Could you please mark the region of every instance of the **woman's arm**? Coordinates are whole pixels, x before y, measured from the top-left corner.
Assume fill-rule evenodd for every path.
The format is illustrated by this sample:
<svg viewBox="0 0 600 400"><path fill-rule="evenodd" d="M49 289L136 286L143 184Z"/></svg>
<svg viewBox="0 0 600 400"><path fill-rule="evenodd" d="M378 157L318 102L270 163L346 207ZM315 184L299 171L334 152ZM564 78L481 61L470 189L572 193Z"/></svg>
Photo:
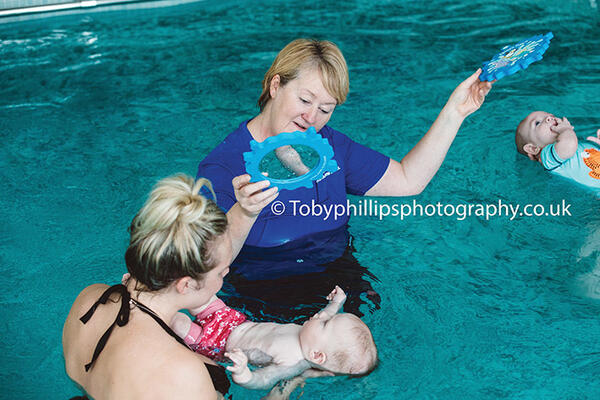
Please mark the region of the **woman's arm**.
<svg viewBox="0 0 600 400"><path fill-rule="evenodd" d="M409 196L421 193L439 169L462 123L467 116L479 109L492 86L493 82L479 82L480 68L475 73L460 84L451 95L448 101L428 131L405 157L399 162L392 159L386 171L379 181L370 189L366 192L366 196Z"/></svg>
<svg viewBox="0 0 600 400"><path fill-rule="evenodd" d="M228 225L228 233L230 237L232 245L232 261L236 258L261 210L278 196L278 191L277 187L266 189L271 183L266 180L254 183L250 183L250 175L246 174L235 177L232 181L235 195L237 201L227 213Z"/></svg>
<svg viewBox="0 0 600 400"><path fill-rule="evenodd" d="M301 374L309 368L308 363L303 360L294 365L289 366L273 364L259 368L252 371L248 368L248 359L244 352L238 349L235 349L224 354L233 362L233 366L228 366L227 369L232 372L232 378L236 384L249 389L270 389L281 380L292 378Z"/></svg>
<svg viewBox="0 0 600 400"><path fill-rule="evenodd" d="M268 395L261 400L288 400L295 389L300 386L302 389L304 386L307 378L326 377L334 376L334 374L328 371L319 370L310 368L302 373L302 374L291 379L282 381L272 388ZM297 398L301 397L302 393L300 393Z"/></svg>
<svg viewBox="0 0 600 400"><path fill-rule="evenodd" d="M160 376L153 377L152 393L148 394L150 398L165 399L200 399L215 400L223 398L215 389L207 369L200 357L186 350L189 354L189 357L180 357L165 365Z"/></svg>

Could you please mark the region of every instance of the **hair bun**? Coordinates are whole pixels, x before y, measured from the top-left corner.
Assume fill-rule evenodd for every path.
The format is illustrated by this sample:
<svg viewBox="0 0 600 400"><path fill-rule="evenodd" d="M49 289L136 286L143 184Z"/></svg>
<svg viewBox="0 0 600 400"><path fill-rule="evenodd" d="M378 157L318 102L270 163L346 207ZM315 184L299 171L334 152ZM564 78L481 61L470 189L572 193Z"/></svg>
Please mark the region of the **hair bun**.
<svg viewBox="0 0 600 400"><path fill-rule="evenodd" d="M163 179L157 183L147 200L130 225L130 244L126 254L127 271L150 290L157 290L166 286L176 279L185 276L191 276L197 279L214 267L207 246L214 238L223 234L227 227L227 217L214 201L203 196L201 190L205 185L215 199L213 188L208 179L202 178L197 180L184 174L180 174Z"/></svg>

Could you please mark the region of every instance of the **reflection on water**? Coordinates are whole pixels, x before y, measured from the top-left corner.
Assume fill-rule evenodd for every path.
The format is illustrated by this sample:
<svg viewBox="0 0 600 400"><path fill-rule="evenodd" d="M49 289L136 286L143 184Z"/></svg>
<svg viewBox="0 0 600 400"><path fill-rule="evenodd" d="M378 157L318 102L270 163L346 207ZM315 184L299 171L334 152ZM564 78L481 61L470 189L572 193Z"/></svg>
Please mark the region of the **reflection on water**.
<svg viewBox="0 0 600 400"><path fill-rule="evenodd" d="M371 313L380 308L381 299L372 286L373 282L379 282L378 278L365 267L360 264L354 255L356 250L345 226L335 231L326 232L273 248L259 248L246 246L232 265L223 288L224 298L228 305L245 311L254 321L274 321L284 323L303 323L327 304L326 297L337 284L348 294L343 310L361 317L366 307Z"/></svg>
<svg viewBox="0 0 600 400"><path fill-rule="evenodd" d="M593 299L600 299L600 224L591 223L585 228L590 231L583 244L579 249L577 261L588 259L593 256L595 257L591 271L577 276L575 281L577 290L579 295Z"/></svg>

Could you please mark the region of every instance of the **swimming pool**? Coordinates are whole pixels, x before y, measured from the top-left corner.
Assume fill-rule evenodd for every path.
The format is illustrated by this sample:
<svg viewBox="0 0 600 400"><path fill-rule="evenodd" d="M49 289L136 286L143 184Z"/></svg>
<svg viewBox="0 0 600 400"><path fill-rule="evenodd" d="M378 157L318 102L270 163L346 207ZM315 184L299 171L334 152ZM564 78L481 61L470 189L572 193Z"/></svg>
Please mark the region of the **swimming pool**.
<svg viewBox="0 0 600 400"><path fill-rule="evenodd" d="M571 217L468 217L461 221L454 217L352 217L350 223L359 262L382 280L372 283L382 298L381 309L364 317L378 344L382 364L365 379L328 378L307 383L303 399L524 398L591 399L600 397L600 301L600 287L599 200L594 194L546 173L515 153L512 134L517 123L533 108L568 116L581 138L600 128L600 12L595 1L531 1L405 2L397 4L379 0L342 3L293 1L196 3L169 8L83 14L0 25L0 162L4 194L0 199L3 220L0 253L3 291L0 295L4 333L0 354L2 398L67 398L77 392L63 370L61 328L76 293L91 282L116 282L124 271L123 255L127 241L126 228L155 180L179 171L194 175L198 161L243 119L253 116L263 74L282 45L301 35L333 40L340 46L349 64L351 82L349 100L334 113L330 125L388 155L400 158L426 131L454 87L505 44L551 30L556 35L543 61L497 83L481 110L466 120L437 176L423 194L413 199L376 199L387 204L498 204L570 204ZM262 393L234 388L234 399L258 399Z"/></svg>

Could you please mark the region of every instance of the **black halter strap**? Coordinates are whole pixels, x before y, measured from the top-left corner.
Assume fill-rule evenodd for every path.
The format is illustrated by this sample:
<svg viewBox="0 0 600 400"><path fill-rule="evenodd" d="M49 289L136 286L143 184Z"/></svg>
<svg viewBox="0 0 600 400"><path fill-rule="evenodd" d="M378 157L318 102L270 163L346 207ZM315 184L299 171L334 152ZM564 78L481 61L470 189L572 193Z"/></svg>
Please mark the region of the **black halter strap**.
<svg viewBox="0 0 600 400"><path fill-rule="evenodd" d="M80 319L84 325L88 322L100 304L106 304L112 293L119 293L121 296L121 306L119 311L115 320L104 333L98 342L93 354L92 359L85 367L86 373L91 368L101 352L104 348L108 340L115 325L124 326L128 323L130 314L130 305L134 305L142 311L150 316L171 336L184 346L188 348L183 339L176 335L168 325L152 310L143 304L131 298L129 293L124 285L120 284L109 287L87 312Z"/></svg>
<svg viewBox="0 0 600 400"><path fill-rule="evenodd" d="M86 324L92 316L97 308L101 304L106 304L111 294L116 293L121 294L121 307L114 322L109 327L101 337L94 351L92 359L85 367L86 373L90 369L105 346L108 339L115 325L121 326L125 326L129 320L130 310L129 305L130 295L127 289L124 285L118 284L107 289L88 311L87 313L80 318L83 324Z"/></svg>
<svg viewBox="0 0 600 400"><path fill-rule="evenodd" d="M143 304L133 299L130 299L130 302L140 309L143 312L147 314L153 318L166 332L184 346L189 349L189 346L185 343L183 339L176 334L155 312Z"/></svg>

